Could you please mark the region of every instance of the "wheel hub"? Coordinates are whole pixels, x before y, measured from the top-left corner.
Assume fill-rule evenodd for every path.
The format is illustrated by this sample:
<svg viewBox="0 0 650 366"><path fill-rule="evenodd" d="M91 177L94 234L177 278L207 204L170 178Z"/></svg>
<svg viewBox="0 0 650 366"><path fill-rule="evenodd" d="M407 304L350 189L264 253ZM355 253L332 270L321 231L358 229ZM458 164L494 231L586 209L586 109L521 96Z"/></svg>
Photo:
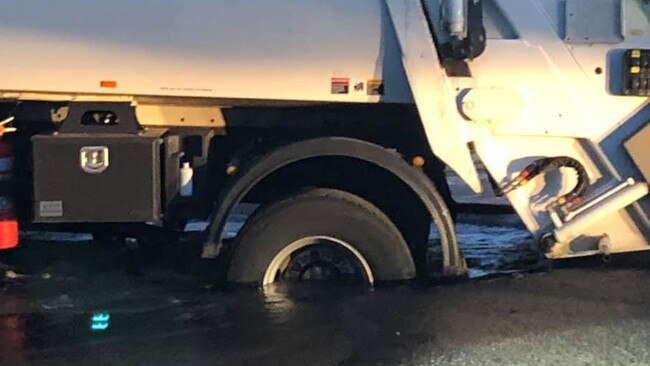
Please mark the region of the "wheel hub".
<svg viewBox="0 0 650 366"><path fill-rule="evenodd" d="M373 283L373 278L368 265L364 258L348 244L333 238L313 237L299 240L287 246L283 251L278 254L269 267L265 276L264 285L276 282L327 282L350 283Z"/></svg>
<svg viewBox="0 0 650 366"><path fill-rule="evenodd" d="M355 258L349 254L343 252L342 248L338 248L330 245L322 244L317 244L304 247L292 254L288 266L281 272L283 280L294 281L336 281L354 277L361 274L359 267L356 262Z"/></svg>

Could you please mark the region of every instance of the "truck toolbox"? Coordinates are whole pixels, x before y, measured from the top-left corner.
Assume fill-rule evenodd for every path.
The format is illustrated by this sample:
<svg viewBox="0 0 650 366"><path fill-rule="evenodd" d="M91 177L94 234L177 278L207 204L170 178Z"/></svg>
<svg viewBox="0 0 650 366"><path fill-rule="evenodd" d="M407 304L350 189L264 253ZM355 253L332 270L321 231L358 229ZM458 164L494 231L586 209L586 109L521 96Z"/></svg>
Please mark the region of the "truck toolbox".
<svg viewBox="0 0 650 366"><path fill-rule="evenodd" d="M161 179L161 167L160 156L161 144L160 133L150 132L140 135L118 134L66 134L38 135L33 137L34 189L34 221L40 223L81 223L156 222L160 221Z"/></svg>

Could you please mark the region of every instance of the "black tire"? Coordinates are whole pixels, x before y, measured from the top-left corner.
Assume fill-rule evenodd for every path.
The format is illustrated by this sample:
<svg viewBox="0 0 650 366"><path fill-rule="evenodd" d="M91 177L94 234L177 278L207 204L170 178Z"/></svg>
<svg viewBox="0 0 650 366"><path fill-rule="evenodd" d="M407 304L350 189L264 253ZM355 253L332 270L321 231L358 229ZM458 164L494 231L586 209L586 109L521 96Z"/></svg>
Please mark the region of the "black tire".
<svg viewBox="0 0 650 366"><path fill-rule="evenodd" d="M281 250L300 239L315 236L325 236L337 239L347 243L360 253L367 263L375 281L393 281L411 279L416 276L415 264L408 247L401 233L385 214L373 205L361 198L346 192L329 189L314 189L269 204L259 209L248 221L236 239L228 271L228 281L238 283L253 283L262 284L264 276L271 262Z"/></svg>

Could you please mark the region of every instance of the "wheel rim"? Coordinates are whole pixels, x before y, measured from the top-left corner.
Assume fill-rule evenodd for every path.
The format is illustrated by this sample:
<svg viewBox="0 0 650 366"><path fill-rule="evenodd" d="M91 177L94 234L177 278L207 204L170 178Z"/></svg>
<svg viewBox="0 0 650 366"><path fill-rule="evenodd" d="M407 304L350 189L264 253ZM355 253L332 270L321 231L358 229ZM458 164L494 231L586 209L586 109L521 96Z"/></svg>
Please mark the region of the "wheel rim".
<svg viewBox="0 0 650 366"><path fill-rule="evenodd" d="M288 245L277 254L270 263L264 275L263 285L269 285L281 281L290 282L313 281L327 281L349 279L361 280L371 286L374 282L374 277L368 263L358 250L348 243L339 239L326 236L313 236L300 239Z"/></svg>

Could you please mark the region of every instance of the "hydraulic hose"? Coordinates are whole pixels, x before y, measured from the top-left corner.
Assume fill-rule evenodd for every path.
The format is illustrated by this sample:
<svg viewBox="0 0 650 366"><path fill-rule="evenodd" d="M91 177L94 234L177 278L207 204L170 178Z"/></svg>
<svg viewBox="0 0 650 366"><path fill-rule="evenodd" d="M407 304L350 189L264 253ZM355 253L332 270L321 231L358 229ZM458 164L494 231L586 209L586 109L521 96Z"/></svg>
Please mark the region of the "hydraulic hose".
<svg viewBox="0 0 650 366"><path fill-rule="evenodd" d="M503 188L503 192L507 193L525 185L531 180L536 177L561 168L569 168L575 171L577 178L577 183L571 191L558 197L551 206L556 205L565 210L579 205L590 184L587 172L583 165L575 159L570 157L563 156L559 157L552 157L539 159L529 165L521 171L517 177Z"/></svg>

